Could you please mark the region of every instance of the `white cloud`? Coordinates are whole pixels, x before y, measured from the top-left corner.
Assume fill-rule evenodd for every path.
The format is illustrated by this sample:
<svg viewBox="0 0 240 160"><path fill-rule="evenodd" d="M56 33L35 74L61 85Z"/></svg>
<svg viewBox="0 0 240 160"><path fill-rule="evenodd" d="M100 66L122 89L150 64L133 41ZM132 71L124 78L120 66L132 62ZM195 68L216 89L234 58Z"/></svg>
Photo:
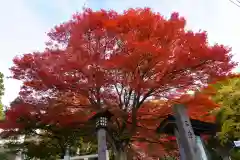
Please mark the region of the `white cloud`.
<svg viewBox="0 0 240 160"><path fill-rule="evenodd" d="M0 66L0 71L4 73L5 77L10 75L9 69L12 65L12 59L17 55L27 53L44 49L44 43L47 39L46 32L55 25L70 18L73 12L75 12L80 9L82 9L83 4L86 0L71 0L73 1L63 0L44 1L41 1L47 5L51 5L56 9L47 14L57 15L58 19L51 19L51 16L47 17L41 15L41 8L37 11L32 9L29 0L2 0L0 6L0 18L1 22L0 29L0 49L1 53ZM5 94L2 100L5 105L8 105L11 101L15 99L18 93L20 86L20 82L10 79L5 79ZM36 2L32 2L36 5L39 4ZM36 7L41 7L40 5Z"/></svg>
<svg viewBox="0 0 240 160"><path fill-rule="evenodd" d="M46 31L46 27L44 23L40 21L38 21L38 17L28 10L28 9L25 5L24 1L18 0L19 1L11 0L1 1L0 10L0 17L1 21L0 30L0 49L1 53L0 66L0 71L4 73L6 77L10 75L8 68L12 66L12 60L15 55L42 49L44 46L44 42L46 38L44 32ZM3 103L7 105L12 100L17 96L19 88L19 82L5 78L5 95L3 98Z"/></svg>

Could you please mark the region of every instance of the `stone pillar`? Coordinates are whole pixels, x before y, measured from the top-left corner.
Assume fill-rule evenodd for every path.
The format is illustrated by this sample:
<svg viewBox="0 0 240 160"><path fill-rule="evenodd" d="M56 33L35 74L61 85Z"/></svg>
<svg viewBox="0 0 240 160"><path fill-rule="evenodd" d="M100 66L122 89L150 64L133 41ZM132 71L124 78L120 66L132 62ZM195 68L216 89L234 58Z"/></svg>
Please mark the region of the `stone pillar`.
<svg viewBox="0 0 240 160"><path fill-rule="evenodd" d="M100 128L97 130L98 146L98 160L108 160L108 153L107 149L106 134L106 129L104 128Z"/></svg>
<svg viewBox="0 0 240 160"><path fill-rule="evenodd" d="M176 104L173 108L174 108L174 113L178 130L179 134L179 140L181 145L184 149L185 157L186 155L186 160L201 160L199 150L197 146L196 139L189 117L187 114L187 112L185 106L180 104Z"/></svg>
<svg viewBox="0 0 240 160"><path fill-rule="evenodd" d="M208 160L208 157L206 149L202 140L200 136L196 136L197 145L199 149L201 155L201 159L204 160Z"/></svg>
<svg viewBox="0 0 240 160"><path fill-rule="evenodd" d="M66 149L66 154L65 152L64 160L70 160L69 147L69 145Z"/></svg>
<svg viewBox="0 0 240 160"><path fill-rule="evenodd" d="M176 138L179 149L180 155L180 160L186 160L186 156L184 150L184 149L181 144L180 141L180 139L179 134L177 129L175 127L174 132L174 134Z"/></svg>

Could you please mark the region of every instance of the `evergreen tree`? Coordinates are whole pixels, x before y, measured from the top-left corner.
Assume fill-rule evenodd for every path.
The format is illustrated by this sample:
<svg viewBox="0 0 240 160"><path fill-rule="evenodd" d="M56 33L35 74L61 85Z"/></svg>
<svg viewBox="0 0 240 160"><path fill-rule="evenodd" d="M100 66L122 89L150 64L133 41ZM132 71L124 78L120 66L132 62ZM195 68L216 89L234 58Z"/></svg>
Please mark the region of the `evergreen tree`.
<svg viewBox="0 0 240 160"><path fill-rule="evenodd" d="M0 119L3 119L4 117L3 105L1 101L2 97L4 94L4 88L5 90L4 85L4 83L3 78L4 80L4 76L0 71Z"/></svg>

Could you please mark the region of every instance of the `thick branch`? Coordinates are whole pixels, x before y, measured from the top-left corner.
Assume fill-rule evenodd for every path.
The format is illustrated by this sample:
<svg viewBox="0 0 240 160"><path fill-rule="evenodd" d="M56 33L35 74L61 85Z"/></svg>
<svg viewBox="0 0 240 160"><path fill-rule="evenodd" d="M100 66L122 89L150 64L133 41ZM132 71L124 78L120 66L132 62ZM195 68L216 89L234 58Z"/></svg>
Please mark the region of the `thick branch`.
<svg viewBox="0 0 240 160"><path fill-rule="evenodd" d="M114 84L115 89L118 95L119 102L119 106L122 107L123 103L122 102L122 96L121 98L122 95L123 87L121 87L121 91L119 91L116 84Z"/></svg>
<svg viewBox="0 0 240 160"><path fill-rule="evenodd" d="M139 102L138 107L139 108L144 102L154 91L154 89L150 89L143 97L141 101Z"/></svg>

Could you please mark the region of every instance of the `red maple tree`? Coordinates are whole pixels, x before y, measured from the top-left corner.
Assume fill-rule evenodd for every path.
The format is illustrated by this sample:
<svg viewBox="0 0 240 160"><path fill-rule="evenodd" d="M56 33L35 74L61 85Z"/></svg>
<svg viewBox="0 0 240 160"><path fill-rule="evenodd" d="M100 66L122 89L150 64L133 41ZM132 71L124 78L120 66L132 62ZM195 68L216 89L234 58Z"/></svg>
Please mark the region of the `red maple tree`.
<svg viewBox="0 0 240 160"><path fill-rule="evenodd" d="M57 26L48 33L50 39L44 52L38 52L26 54L22 56L14 58L14 65L11 69L14 78L23 81L23 85L20 94L21 97L29 102L34 103L37 97L53 97L58 93L71 92L85 97L89 102L88 107L95 110L108 109L115 115L112 121L112 127L109 135L115 152L120 158L124 159L129 146L135 142L143 141L144 136L146 143L151 141L146 138L148 127L140 132L139 129L140 123L139 118L144 114L155 120L151 128L152 132L158 124L160 113L154 112L156 105L150 105L146 108L142 107L150 100L172 100L189 90L193 90L219 78L227 75L236 64L230 60L232 56L229 48L225 46L216 44L213 47L208 44L206 32L200 32L186 31L185 26L186 22L184 18L179 16L178 13L173 13L169 19L165 18L158 13L154 13L148 8L142 9L129 9L120 14L114 11L107 11L103 10L97 11L86 9L81 13L76 13L71 20L62 24ZM79 105L79 108L87 106L85 105ZM147 120L143 120L147 126Z"/></svg>
<svg viewBox="0 0 240 160"><path fill-rule="evenodd" d="M18 98L11 103L11 107L6 111L5 119L0 123L0 128L4 130L0 133L1 138L10 140L15 139L20 137L18 136L25 136L25 143L20 144L16 143L7 143L4 147L9 147L10 144L10 149L22 148L26 148L26 155L32 154L30 149L28 152L29 146L35 147L41 150L41 144L51 141L48 146L50 146L51 151L57 151L57 153L52 153L51 156L55 156L57 154L63 157L68 146L74 147L82 145L80 142L80 138L85 137L84 142L88 141L94 138L90 133L96 131L92 124L93 122L85 123L93 116L93 112L87 108L83 109L82 107L80 108L77 106L89 104L83 97L75 96L74 100L71 100L71 104L67 103L69 102L66 93L63 99L62 97L63 95L53 98L42 101L38 99L38 103L33 103L25 102L24 99ZM43 157L47 155L38 155L37 153L36 157L40 156Z"/></svg>

